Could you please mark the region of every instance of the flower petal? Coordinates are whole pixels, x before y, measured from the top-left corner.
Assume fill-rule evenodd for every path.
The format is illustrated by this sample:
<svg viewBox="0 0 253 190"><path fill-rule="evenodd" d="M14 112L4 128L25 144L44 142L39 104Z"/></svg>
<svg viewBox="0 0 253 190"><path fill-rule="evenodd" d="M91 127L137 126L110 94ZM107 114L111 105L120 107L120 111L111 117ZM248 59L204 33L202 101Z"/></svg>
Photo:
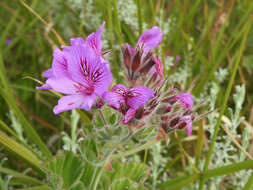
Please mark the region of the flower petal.
<svg viewBox="0 0 253 190"><path fill-rule="evenodd" d="M144 104L151 98L154 97L154 91L144 86L138 86L133 88L132 88L128 91L127 98L127 103L131 108L136 109L137 109Z"/></svg>
<svg viewBox="0 0 253 190"><path fill-rule="evenodd" d="M53 61L52 65L53 75L57 78L65 77L69 77L68 71L67 68L67 62L66 58L67 54L65 50L65 53L63 50L63 52L59 49L58 48L54 50L53 55Z"/></svg>
<svg viewBox="0 0 253 190"><path fill-rule="evenodd" d="M87 44L92 48L96 55L101 55L102 47L101 34L104 29L105 23L105 21L104 21L100 29L95 33L90 34L87 38L86 41Z"/></svg>
<svg viewBox="0 0 253 190"><path fill-rule="evenodd" d="M85 99L85 98L86 97L81 94L77 94L73 95L65 96L63 97L58 100L58 104L54 107L53 112L56 114L58 114L65 111L74 109L80 107L83 103Z"/></svg>
<svg viewBox="0 0 253 190"><path fill-rule="evenodd" d="M163 34L161 29L158 27L152 27L152 28L145 31L143 33L139 39L137 45L142 46L143 43L144 47L144 54L148 52L150 50L157 47L160 43L161 43Z"/></svg>
<svg viewBox="0 0 253 190"><path fill-rule="evenodd" d="M128 110L125 115L121 122L124 124L127 124L134 116L136 112L136 110L131 108L129 109Z"/></svg>
<svg viewBox="0 0 253 190"><path fill-rule="evenodd" d="M68 49L67 60L67 67L69 73L72 79L76 82L80 84L84 87L88 89L92 84L89 78L90 74L90 71L92 64L97 64L98 61L99 63L99 57L95 57L94 53L93 52L89 46L85 45L81 46L79 45L77 46L72 46L72 47ZM95 62L96 60L96 63L93 63Z"/></svg>
<svg viewBox="0 0 253 190"><path fill-rule="evenodd" d="M53 70L51 69L49 69L45 71L42 75L42 76L46 78L50 78L54 76L53 74Z"/></svg>
<svg viewBox="0 0 253 190"><path fill-rule="evenodd" d="M81 45L85 43L83 39L80 37L76 37L78 38L71 38L70 41L71 46L77 45Z"/></svg>
<svg viewBox="0 0 253 190"><path fill-rule="evenodd" d="M135 53L135 50L133 48L130 44L127 44L127 47L132 57Z"/></svg>
<svg viewBox="0 0 253 190"><path fill-rule="evenodd" d="M185 107L183 108L187 110L190 109L191 109L194 103L194 101L193 96L189 93L180 93L179 95L172 99L179 101L178 102Z"/></svg>
<svg viewBox="0 0 253 190"><path fill-rule="evenodd" d="M50 86L54 91L66 94L77 94L75 93L79 90L77 88L78 84L68 78L62 77L64 78L51 78L46 81L46 84Z"/></svg>
<svg viewBox="0 0 253 190"><path fill-rule="evenodd" d="M188 136L190 136L192 132L192 121L191 116L187 115L188 116L182 116L184 117L180 118L179 125L183 123L187 124L186 125L185 127L187 135Z"/></svg>
<svg viewBox="0 0 253 190"><path fill-rule="evenodd" d="M86 95L84 98L82 105L81 104L80 108L85 110L87 111L90 110L96 99L96 95L94 94L90 95Z"/></svg>
<svg viewBox="0 0 253 190"><path fill-rule="evenodd" d="M112 75L109 69L108 68L107 64L104 62L102 63L97 63L92 65L91 71L91 75L90 77L91 79L94 83L94 92L99 96L100 96L107 90L111 83L113 78L112 79Z"/></svg>
<svg viewBox="0 0 253 190"><path fill-rule="evenodd" d="M46 84L41 85L43 86L37 87L35 88L38 90L47 90L52 89L50 85Z"/></svg>
<svg viewBox="0 0 253 190"><path fill-rule="evenodd" d="M126 103L125 100L125 96L127 92L127 88L123 85L122 84L118 84L113 87L111 91L108 91L103 94L103 96L102 96L105 101L111 106L117 109L120 109L120 104L122 103Z"/></svg>
<svg viewBox="0 0 253 190"><path fill-rule="evenodd" d="M160 59L157 57L155 58L153 58L153 60L155 63L155 68L158 75L163 79L163 64L162 64Z"/></svg>

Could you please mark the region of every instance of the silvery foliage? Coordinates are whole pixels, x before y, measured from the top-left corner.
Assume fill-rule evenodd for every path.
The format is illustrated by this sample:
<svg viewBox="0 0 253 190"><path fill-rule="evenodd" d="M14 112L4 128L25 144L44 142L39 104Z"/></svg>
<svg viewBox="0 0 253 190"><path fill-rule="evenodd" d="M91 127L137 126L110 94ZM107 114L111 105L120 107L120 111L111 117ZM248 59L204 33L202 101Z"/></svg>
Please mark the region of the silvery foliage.
<svg viewBox="0 0 253 190"><path fill-rule="evenodd" d="M221 83L225 80L228 75L228 70L225 68L219 68L219 70L215 72L215 77L219 83Z"/></svg>
<svg viewBox="0 0 253 190"><path fill-rule="evenodd" d="M83 140L82 138L78 138L79 134L80 134L80 130L78 129L79 115L76 110L72 110L71 119L71 135L69 136L66 132L62 132L62 139L64 144L63 147L64 150L73 151L71 152L76 153L79 147L79 142Z"/></svg>
<svg viewBox="0 0 253 190"><path fill-rule="evenodd" d="M132 30L137 32L138 30L138 26L137 11L137 7L133 0L127 0L129 1L123 0L119 0L117 1L118 5L118 11L120 20L126 23Z"/></svg>
<svg viewBox="0 0 253 190"><path fill-rule="evenodd" d="M15 116L12 110L11 109L8 115L11 122L11 127L13 128L17 135L20 139L21 140L25 142L25 140L23 134L23 129L20 123Z"/></svg>
<svg viewBox="0 0 253 190"><path fill-rule="evenodd" d="M11 126L19 139L20 140L26 143L27 141L27 140L23 135L23 128L21 124L17 118L16 117L12 110L10 110L8 114L8 116L11 122ZM43 157L43 154L42 153L35 144L31 144L32 147L35 152L36 150L36 153L42 157Z"/></svg>
<svg viewBox="0 0 253 190"><path fill-rule="evenodd" d="M168 157L164 157L163 155L166 155L168 150L169 149L164 148L161 142L157 142L152 148L151 155L152 155L152 159L149 163L151 171L152 171L151 176L150 176L152 181L152 185L151 187L152 189L156 189L157 187L156 186L161 180L159 180L159 177L162 173L162 180L163 180L169 179L165 171L164 173L164 169L169 159Z"/></svg>
<svg viewBox="0 0 253 190"><path fill-rule="evenodd" d="M243 85L241 86L236 86L236 92L233 96L234 101L235 105L234 111L232 108L228 108L229 112L229 117L227 122L222 122L221 126L222 125L232 134L234 138L238 138L242 139L242 145L245 150L247 149L249 144L250 130L249 126L244 127L242 135L238 134L238 129L245 118L240 116L240 111L242 107L245 97L245 86ZM246 157L233 143L231 139L223 132L222 135L218 136L215 145L212 156L211 167L214 168L221 166L223 166L237 162L244 161ZM241 170L243 171L237 172L233 175L226 177L227 181L232 185L234 189L240 189L244 186L248 179L250 175L250 171ZM214 109L214 104L216 101L217 95L219 91L219 87L216 83L212 82L211 91L209 98L210 98L210 105L211 109ZM208 116L209 125L207 129L212 137L214 133L214 129L216 125L217 120L216 120L218 112L214 112ZM220 176L222 177L217 177L212 179L208 181L210 189L219 189L219 184L224 180L224 176ZM215 74L221 77L227 72L220 70Z"/></svg>

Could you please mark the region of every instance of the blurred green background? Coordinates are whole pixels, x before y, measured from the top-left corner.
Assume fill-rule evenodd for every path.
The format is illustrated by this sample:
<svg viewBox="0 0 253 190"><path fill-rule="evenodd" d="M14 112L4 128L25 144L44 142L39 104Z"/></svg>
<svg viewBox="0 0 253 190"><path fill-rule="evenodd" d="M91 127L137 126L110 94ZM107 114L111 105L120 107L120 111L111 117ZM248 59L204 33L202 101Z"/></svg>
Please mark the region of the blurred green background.
<svg viewBox="0 0 253 190"><path fill-rule="evenodd" d="M165 75L172 76L176 73L181 73L178 78L171 78L172 81L181 86L182 90L187 90L194 83L195 85L192 92L195 97L205 100L205 95L209 94L208 85L212 82L218 82L220 89L215 106L220 109L223 103L226 90L236 62L239 62L235 79L232 84L232 94L237 84L244 84L246 88L246 99L241 111L241 115L245 116L247 123L253 124L253 38L253 28L251 24L253 17L253 0L247 0L125 0L30 0L24 1L20 0L0 0L0 60L3 64L0 69L0 86L1 90L0 103L0 119L8 125L12 123L10 113L10 108L16 115L22 114L38 133L45 143L55 134L59 134L63 130L68 131L70 124L68 120L70 113L64 113L58 116L53 115L52 109L58 98L48 91L36 91L35 87L41 85L35 80L45 81L41 74L51 66L53 49L69 43L69 39L73 37L84 37L100 28L102 21L106 21L105 31L103 33L103 50L113 50L107 57L110 62L110 67L116 82L123 82L124 78L120 47L120 43L128 43L134 46L143 31L153 26L160 26L164 32L163 41L156 53L161 55L165 70ZM227 107L234 107L232 96L229 97ZM54 152L62 145L60 143L55 146L51 145L50 149ZM175 62L177 55L181 58L179 62ZM0 158L5 156L5 152L1 151ZM225 76L223 80L216 76ZM182 76L182 85L179 81Z"/></svg>

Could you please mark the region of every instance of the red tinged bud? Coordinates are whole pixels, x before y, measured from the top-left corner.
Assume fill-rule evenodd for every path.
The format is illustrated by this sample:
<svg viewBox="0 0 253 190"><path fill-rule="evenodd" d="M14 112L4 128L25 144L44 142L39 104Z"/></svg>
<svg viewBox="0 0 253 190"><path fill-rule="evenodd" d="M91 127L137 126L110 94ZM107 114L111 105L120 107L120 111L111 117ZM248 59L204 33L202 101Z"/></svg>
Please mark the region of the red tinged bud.
<svg viewBox="0 0 253 190"><path fill-rule="evenodd" d="M129 69L131 62L131 55L130 51L128 47L128 44L122 44L121 49L122 47L123 61L123 62L127 69Z"/></svg>

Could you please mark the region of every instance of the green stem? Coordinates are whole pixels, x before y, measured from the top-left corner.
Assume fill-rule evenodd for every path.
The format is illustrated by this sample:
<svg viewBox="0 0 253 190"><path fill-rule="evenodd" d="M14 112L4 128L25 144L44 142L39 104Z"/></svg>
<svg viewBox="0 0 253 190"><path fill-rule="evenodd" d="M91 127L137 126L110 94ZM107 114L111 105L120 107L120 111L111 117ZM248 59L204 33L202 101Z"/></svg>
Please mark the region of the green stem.
<svg viewBox="0 0 253 190"><path fill-rule="evenodd" d="M198 129L198 133L197 144L196 153L196 157L195 162L197 167L199 164L201 155L203 146L203 139L204 133L203 124L201 123Z"/></svg>
<svg viewBox="0 0 253 190"><path fill-rule="evenodd" d="M99 170L97 175L96 175L94 183L92 189L95 190L96 190L99 182L100 177L101 177L104 170L104 166L100 167L102 168L98 168Z"/></svg>
<svg viewBox="0 0 253 190"><path fill-rule="evenodd" d="M232 74L227 88L226 91L223 103L222 108L220 112L219 116L211 142L207 157L205 163L204 167L203 172L206 172L209 166L209 164L211 160L212 155L215 143L218 133L221 122L221 119L224 113L227 106L227 104L232 87L235 77L241 58L243 54L243 49L244 51L245 44L251 24L251 19L250 19L247 25L247 28L242 40L238 54L237 59L236 59ZM204 186L205 180L202 176L200 182L199 190L202 190Z"/></svg>
<svg viewBox="0 0 253 190"><path fill-rule="evenodd" d="M101 165L96 166L95 170L93 174L92 181L91 179L90 188L88 189L96 190L99 183L99 181L103 173L105 166L105 165L109 160L110 162L109 158L110 160L112 153L116 150L113 148L107 152L106 157L102 165L100 166Z"/></svg>
<svg viewBox="0 0 253 190"><path fill-rule="evenodd" d="M113 154L111 157L112 159L119 158L131 155L136 153L142 150L144 150L151 146L152 145L160 141L157 140L155 139L142 145L132 149L128 151L116 154Z"/></svg>
<svg viewBox="0 0 253 190"><path fill-rule="evenodd" d="M141 4L141 0L137 0L137 4L138 16L138 23L139 31L139 35L141 35L143 30L142 21L142 17L141 6L142 8Z"/></svg>
<svg viewBox="0 0 253 190"><path fill-rule="evenodd" d="M244 188L242 189L245 190L250 190L253 185L253 173L251 173L251 175L247 183L246 183Z"/></svg>
<svg viewBox="0 0 253 190"><path fill-rule="evenodd" d="M115 0L113 0L112 4L113 2L114 14L116 22L116 34L121 45L123 42L121 35L121 26L119 17L118 10L117 1Z"/></svg>

